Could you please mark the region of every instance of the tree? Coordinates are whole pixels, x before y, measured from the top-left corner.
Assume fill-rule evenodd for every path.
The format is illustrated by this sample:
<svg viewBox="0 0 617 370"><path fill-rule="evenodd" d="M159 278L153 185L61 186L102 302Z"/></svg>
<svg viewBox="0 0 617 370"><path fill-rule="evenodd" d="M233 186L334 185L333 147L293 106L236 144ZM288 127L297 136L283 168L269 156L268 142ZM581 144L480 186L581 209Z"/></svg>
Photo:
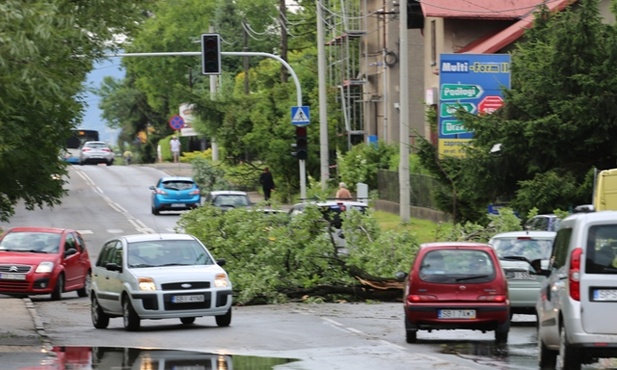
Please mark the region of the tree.
<svg viewBox="0 0 617 370"><path fill-rule="evenodd" d="M479 116L460 112L459 116L466 127L474 131L474 138L465 158L436 160L426 150L424 158L435 163L442 169L442 178L451 192L451 205L454 198L472 201L469 209L485 210L488 203L505 200L524 217L528 210L537 207L542 214L557 209L568 209L575 205L590 202L592 192L593 168L602 169L615 167L617 163L617 144L613 139L617 134L617 110L614 103L617 97L617 80L611 62L617 55L617 32L614 26L603 24L599 13L597 0L583 0L575 7L570 7L558 14L551 14L545 9L537 13L533 28L526 33L524 41L518 44L512 55L512 88L505 92L505 106L490 116ZM496 155L489 152L496 143L501 144L501 151ZM479 211L475 217L484 217Z"/></svg>
<svg viewBox="0 0 617 370"><path fill-rule="evenodd" d="M0 220L7 221L14 213L14 206L22 199L27 209L59 204L64 193L62 180L57 177L67 173L65 163L58 157L71 134L71 130L79 125L85 105L82 94L82 85L95 60L102 57L105 50L117 47L109 42L118 34L130 34L143 19L150 0L125 1L121 0L76 2L67 0L33 1L6 0L0 6L0 12L4 15L0 21L0 33L2 41L0 45L0 123L0 176L3 180L0 186Z"/></svg>

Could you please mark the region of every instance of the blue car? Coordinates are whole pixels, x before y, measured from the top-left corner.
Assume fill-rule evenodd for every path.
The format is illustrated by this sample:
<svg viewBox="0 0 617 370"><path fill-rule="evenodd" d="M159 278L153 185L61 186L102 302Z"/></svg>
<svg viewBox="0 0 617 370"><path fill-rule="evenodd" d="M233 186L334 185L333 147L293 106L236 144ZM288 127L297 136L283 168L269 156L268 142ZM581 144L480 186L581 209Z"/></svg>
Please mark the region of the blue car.
<svg viewBox="0 0 617 370"><path fill-rule="evenodd" d="M177 211L188 210L196 208L201 205L201 195L199 187L191 177L164 177L158 180L157 186L149 186L152 191L152 197L151 204L152 214L159 215L161 211Z"/></svg>

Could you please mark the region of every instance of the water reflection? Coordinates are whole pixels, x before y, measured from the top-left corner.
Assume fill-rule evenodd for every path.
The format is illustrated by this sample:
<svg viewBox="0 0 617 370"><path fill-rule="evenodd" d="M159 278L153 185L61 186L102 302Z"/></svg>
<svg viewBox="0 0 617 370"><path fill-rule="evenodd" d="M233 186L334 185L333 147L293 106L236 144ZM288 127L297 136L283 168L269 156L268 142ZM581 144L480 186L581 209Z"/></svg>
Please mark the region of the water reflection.
<svg viewBox="0 0 617 370"><path fill-rule="evenodd" d="M64 347L54 347L52 354L54 358L44 369L68 369L85 370L89 369L146 370L162 369L167 370L248 370L270 370L278 365L298 361L293 359L217 354L187 351L107 347L83 347L68 346Z"/></svg>

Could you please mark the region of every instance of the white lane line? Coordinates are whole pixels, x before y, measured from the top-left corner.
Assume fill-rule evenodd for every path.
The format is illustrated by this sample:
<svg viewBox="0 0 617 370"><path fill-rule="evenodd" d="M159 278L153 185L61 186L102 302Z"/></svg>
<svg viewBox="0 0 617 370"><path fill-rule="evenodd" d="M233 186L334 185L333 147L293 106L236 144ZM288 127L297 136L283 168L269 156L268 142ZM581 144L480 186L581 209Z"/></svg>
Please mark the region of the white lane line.
<svg viewBox="0 0 617 370"><path fill-rule="evenodd" d="M93 234L93 231L91 230L78 230L79 233L83 235L88 234Z"/></svg>

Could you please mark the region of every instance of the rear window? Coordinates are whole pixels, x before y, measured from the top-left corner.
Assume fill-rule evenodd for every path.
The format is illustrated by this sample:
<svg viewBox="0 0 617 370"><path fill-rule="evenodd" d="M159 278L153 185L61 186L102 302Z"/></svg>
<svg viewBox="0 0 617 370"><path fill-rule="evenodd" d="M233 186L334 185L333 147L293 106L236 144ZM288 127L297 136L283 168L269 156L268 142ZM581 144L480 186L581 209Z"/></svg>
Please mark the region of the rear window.
<svg viewBox="0 0 617 370"><path fill-rule="evenodd" d="M538 259L549 259L552 251L553 239L536 239L532 237L513 237L511 238L497 238L492 240L492 244L499 258L510 257L523 257L530 261Z"/></svg>
<svg viewBox="0 0 617 370"><path fill-rule="evenodd" d="M190 181L181 181L173 180L175 181L171 181L163 182L163 185L162 183L164 189L175 190L185 190L190 189L194 187L194 182Z"/></svg>
<svg viewBox="0 0 617 370"><path fill-rule="evenodd" d="M595 274L617 274L617 225L597 225L589 228L587 239L587 244L585 264L585 272Z"/></svg>
<svg viewBox="0 0 617 370"><path fill-rule="evenodd" d="M216 206L231 207L249 206L250 204L249 200L247 196L241 195L219 195L214 198L212 203Z"/></svg>
<svg viewBox="0 0 617 370"><path fill-rule="evenodd" d="M483 283L491 281L495 279L496 270L492 260L489 254L481 250L449 249L447 250L436 250L427 252L424 256L419 267L419 275L421 279L427 282L440 283L459 283L464 281L470 283Z"/></svg>

